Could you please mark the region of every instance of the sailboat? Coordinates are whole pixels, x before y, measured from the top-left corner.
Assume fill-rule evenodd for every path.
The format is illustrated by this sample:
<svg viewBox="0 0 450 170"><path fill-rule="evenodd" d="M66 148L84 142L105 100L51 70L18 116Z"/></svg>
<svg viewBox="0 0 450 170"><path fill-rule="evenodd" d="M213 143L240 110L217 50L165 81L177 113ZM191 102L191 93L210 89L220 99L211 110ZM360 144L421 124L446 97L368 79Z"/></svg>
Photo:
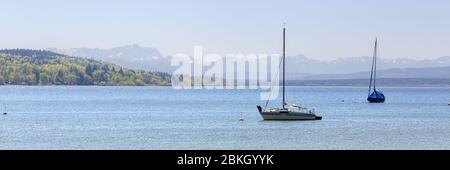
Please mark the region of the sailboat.
<svg viewBox="0 0 450 170"><path fill-rule="evenodd" d="M378 42L376 37L375 43L373 59L372 66L370 82L369 87L369 91L367 101L368 99L369 103L384 103L385 101L385 97L382 91L378 91L376 88L376 81L377 63L377 48Z"/></svg>
<svg viewBox="0 0 450 170"><path fill-rule="evenodd" d="M283 31L283 56L282 61L283 66L282 95L282 104L281 108L267 108L267 102L265 107L264 108L258 105L257 108L260 114L264 120L321 120L322 118L321 116L317 116L314 109L309 109L305 107L299 105L293 104L289 104L285 102L285 67L286 60L285 47L285 37L286 29L284 26Z"/></svg>

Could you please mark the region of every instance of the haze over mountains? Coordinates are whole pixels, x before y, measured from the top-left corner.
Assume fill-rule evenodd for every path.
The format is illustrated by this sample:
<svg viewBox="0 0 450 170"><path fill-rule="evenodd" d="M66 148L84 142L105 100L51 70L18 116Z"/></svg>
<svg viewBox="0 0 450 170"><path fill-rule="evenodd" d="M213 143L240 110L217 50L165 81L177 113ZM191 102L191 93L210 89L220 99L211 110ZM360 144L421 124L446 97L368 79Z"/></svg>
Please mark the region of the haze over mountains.
<svg viewBox="0 0 450 170"><path fill-rule="evenodd" d="M367 56L343 58L329 61L323 61L314 59L301 55L289 56L287 59L287 78L292 80L301 79L309 80L330 79L365 79L371 74L367 71L371 68L372 57ZM118 64L122 66L134 69L139 69L153 71L158 71L171 73L177 68L170 65L171 57L162 55L157 49L149 47L145 47L134 44L110 49L72 48L74 49L61 49L49 48L48 50L68 55L75 56L86 57ZM386 59L382 57L378 60L378 76L381 78L450 78L450 56L446 56L437 58L425 60L417 60L404 58L392 59Z"/></svg>
<svg viewBox="0 0 450 170"><path fill-rule="evenodd" d="M83 57L110 62L116 64L118 64L124 67L151 71L172 72L173 68L171 68L170 63L170 57L164 57L157 49L148 47L144 47L134 44L110 49L86 48L59 49L54 48L50 48L46 49L54 52L68 55L73 56Z"/></svg>

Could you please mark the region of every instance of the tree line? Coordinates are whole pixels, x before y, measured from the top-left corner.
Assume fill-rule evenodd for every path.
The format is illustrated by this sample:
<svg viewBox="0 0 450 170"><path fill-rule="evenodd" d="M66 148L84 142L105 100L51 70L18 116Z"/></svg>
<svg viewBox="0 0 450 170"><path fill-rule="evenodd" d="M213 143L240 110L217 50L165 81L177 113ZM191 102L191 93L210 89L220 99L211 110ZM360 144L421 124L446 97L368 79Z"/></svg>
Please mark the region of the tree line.
<svg viewBox="0 0 450 170"><path fill-rule="evenodd" d="M0 50L0 85L92 85L115 86L121 85L136 86L159 85L169 85L171 76L166 73L156 72L152 72L141 70L134 70L121 67L117 65L91 59L67 56L43 50L9 49L11 50Z"/></svg>

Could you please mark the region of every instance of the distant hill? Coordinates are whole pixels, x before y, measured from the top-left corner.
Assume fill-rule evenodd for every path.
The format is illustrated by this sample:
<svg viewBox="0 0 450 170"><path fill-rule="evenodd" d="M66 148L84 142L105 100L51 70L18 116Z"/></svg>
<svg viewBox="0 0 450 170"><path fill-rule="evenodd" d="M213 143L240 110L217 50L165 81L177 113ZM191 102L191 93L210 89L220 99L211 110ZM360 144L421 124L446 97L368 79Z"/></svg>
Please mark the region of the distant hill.
<svg viewBox="0 0 450 170"><path fill-rule="evenodd" d="M444 79L422 78L381 78L377 80L377 87L385 86L394 87L450 87L450 79ZM333 79L331 80L290 80L285 83L289 86L353 86L368 87L369 79Z"/></svg>
<svg viewBox="0 0 450 170"><path fill-rule="evenodd" d="M438 67L416 68L397 68L385 70L377 70L377 78L428 78L428 79L432 78L437 79L450 79L450 66L448 67ZM301 77L304 80L324 80L347 79L367 79L370 75L369 70L364 72L360 72L347 74L327 74L309 75Z"/></svg>
<svg viewBox="0 0 450 170"><path fill-rule="evenodd" d="M8 50L0 50L0 85L109 85L113 86L118 85L143 86L148 85L170 85L170 75L166 73L127 69L117 65L95 60L59 54L54 52L39 50L14 49Z"/></svg>

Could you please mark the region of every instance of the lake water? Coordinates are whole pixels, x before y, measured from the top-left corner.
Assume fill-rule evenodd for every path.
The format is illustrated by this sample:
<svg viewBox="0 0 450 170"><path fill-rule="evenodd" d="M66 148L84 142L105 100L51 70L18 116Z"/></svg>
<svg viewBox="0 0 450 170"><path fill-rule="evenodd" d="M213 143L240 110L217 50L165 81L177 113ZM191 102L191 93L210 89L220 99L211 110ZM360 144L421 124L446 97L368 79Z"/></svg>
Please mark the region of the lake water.
<svg viewBox="0 0 450 170"><path fill-rule="evenodd" d="M287 87L287 97L289 102L298 103L315 109L318 115L324 116L322 121L263 121L256 109L256 104L263 105L264 101L259 100L259 90L175 90L169 87L37 87L3 86L0 89L0 111L7 111L8 115L0 115L0 149L450 149L450 106L447 105L450 99L450 88L382 88L387 98L386 104L368 104L365 99L367 95L367 89L356 87ZM238 121L242 111L244 118L243 122ZM271 105L279 105L277 100Z"/></svg>

